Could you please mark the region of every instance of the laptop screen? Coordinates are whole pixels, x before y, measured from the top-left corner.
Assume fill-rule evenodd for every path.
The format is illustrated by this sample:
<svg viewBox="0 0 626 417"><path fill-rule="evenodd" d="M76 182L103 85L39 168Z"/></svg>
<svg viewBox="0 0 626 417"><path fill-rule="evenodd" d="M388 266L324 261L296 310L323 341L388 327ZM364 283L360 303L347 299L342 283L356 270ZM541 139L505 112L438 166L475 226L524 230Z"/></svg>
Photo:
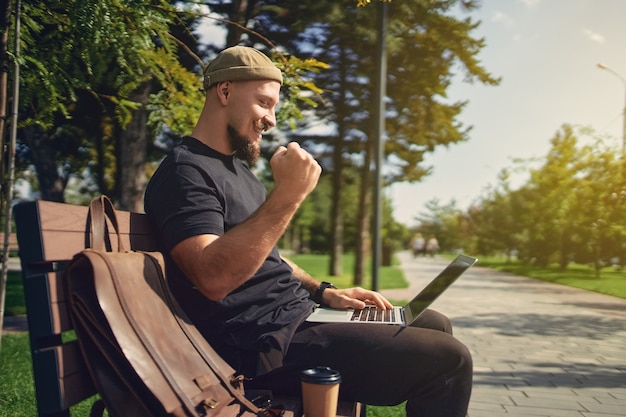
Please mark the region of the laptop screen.
<svg viewBox="0 0 626 417"><path fill-rule="evenodd" d="M440 295L466 270L475 263L478 259L465 255L458 255L453 262L452 262L441 272L404 308L406 317L407 325L421 314Z"/></svg>

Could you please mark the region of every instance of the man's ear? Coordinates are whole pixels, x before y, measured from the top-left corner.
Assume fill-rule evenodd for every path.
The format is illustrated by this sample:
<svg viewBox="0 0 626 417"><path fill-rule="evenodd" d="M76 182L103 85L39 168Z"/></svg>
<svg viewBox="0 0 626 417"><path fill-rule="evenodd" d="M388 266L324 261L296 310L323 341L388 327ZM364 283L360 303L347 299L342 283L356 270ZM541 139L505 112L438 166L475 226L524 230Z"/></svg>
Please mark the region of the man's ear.
<svg viewBox="0 0 626 417"><path fill-rule="evenodd" d="M218 97L220 101L222 104L226 104L227 101L229 97L231 90L232 83L229 81L222 81L224 82L219 82L216 87L217 89Z"/></svg>

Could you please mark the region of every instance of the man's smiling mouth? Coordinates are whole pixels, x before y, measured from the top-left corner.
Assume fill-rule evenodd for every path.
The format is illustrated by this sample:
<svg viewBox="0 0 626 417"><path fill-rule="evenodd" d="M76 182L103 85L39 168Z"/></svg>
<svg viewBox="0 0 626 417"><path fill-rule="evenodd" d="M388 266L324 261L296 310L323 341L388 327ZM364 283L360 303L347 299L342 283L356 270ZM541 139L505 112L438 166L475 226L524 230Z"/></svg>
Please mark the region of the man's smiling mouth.
<svg viewBox="0 0 626 417"><path fill-rule="evenodd" d="M266 131L270 128L269 124L263 120L258 120L256 123L255 129L257 132L257 133L261 134Z"/></svg>

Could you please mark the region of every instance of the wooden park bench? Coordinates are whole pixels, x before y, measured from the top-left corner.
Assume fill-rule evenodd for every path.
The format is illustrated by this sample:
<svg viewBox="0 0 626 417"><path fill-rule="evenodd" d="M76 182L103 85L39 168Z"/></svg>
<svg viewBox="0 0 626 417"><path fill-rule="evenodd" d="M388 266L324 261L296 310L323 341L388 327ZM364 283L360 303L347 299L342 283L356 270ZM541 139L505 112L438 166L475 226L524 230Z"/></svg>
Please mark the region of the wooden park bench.
<svg viewBox="0 0 626 417"><path fill-rule="evenodd" d="M88 246L87 223L88 207L44 201L33 201L16 204L14 211L26 306L38 415L42 417L69 417L71 407L92 397L98 393L89 374L73 331L63 280L63 270L74 255ZM126 247L135 250L153 251L158 250L149 222L145 214L133 213L118 210L117 215L122 238ZM338 416L357 416L365 409L358 403L340 402Z"/></svg>

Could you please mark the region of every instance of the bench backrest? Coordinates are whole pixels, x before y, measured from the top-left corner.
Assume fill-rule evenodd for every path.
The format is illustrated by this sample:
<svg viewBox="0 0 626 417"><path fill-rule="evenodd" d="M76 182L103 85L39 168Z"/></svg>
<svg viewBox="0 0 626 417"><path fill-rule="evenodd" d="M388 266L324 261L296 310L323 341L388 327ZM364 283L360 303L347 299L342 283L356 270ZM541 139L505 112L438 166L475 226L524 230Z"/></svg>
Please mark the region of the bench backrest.
<svg viewBox="0 0 626 417"><path fill-rule="evenodd" d="M96 394L96 390L87 371L76 340L69 332L73 330L66 301L66 294L62 271L69 260L76 254L88 246L87 221L88 207L44 201L34 201L16 204L14 213L22 272L30 340L36 396L39 416L69 416L70 407ZM149 221L144 214L117 211L119 226L126 247L135 250L157 250Z"/></svg>

